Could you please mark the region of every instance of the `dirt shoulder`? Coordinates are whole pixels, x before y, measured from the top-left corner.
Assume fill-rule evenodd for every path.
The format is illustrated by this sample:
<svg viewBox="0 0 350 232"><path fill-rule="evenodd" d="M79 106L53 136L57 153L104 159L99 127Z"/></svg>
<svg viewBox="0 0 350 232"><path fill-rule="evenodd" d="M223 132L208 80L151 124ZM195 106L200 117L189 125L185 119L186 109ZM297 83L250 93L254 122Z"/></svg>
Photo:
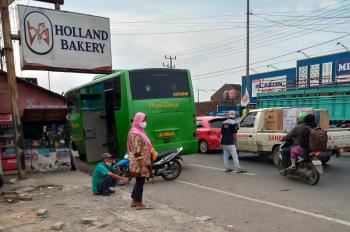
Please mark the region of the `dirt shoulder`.
<svg viewBox="0 0 350 232"><path fill-rule="evenodd" d="M52 231L51 229L60 229L64 231L125 231L129 232L138 231L211 231L215 232L226 231L235 231L233 227L227 227L219 225L207 218L185 212L154 201L148 197L147 201L154 209L137 211L129 206L130 202L130 194L124 187L117 187L116 193L109 197L95 196L91 193L91 177L81 172L49 173L31 174L27 180L5 185L4 190L7 195L0 196L0 231L19 231L23 232L36 231ZM46 209L48 212L37 212L41 209ZM56 228L52 227L56 222Z"/></svg>

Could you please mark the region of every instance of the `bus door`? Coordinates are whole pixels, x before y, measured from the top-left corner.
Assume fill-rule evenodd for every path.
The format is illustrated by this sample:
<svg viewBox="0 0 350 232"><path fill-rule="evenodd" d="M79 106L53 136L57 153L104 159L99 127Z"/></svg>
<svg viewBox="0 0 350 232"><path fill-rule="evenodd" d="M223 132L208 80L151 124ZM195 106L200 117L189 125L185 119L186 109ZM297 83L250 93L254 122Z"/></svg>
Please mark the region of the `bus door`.
<svg viewBox="0 0 350 232"><path fill-rule="evenodd" d="M116 130L116 126L115 113L114 115L115 109L115 104L114 93L113 89L109 89L104 91L105 99L105 122L106 128L107 142L107 146L109 150L109 151L115 158L119 157L117 137Z"/></svg>
<svg viewBox="0 0 350 232"><path fill-rule="evenodd" d="M86 154L86 162L93 162L101 160L101 155L106 152L108 152L106 137L106 132L105 128L106 122L102 104L101 94L81 94L82 118L83 124L85 142Z"/></svg>

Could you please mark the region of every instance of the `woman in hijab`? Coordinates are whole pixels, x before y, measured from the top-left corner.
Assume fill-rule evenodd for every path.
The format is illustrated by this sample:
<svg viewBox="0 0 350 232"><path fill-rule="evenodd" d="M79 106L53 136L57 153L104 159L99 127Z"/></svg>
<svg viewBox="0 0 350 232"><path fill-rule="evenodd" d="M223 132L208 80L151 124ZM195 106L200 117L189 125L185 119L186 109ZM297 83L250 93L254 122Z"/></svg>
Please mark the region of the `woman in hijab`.
<svg viewBox="0 0 350 232"><path fill-rule="evenodd" d="M143 113L139 112L136 113L130 130L128 136L128 149L130 156L131 163L130 164L130 171L132 176L136 177L136 182L133 189L131 197L133 199L131 207L136 207L136 209L147 209L148 207L142 202L143 190L143 186L145 182L145 178L152 176L151 163L151 155L154 149L149 139L144 130L146 127L147 116Z"/></svg>

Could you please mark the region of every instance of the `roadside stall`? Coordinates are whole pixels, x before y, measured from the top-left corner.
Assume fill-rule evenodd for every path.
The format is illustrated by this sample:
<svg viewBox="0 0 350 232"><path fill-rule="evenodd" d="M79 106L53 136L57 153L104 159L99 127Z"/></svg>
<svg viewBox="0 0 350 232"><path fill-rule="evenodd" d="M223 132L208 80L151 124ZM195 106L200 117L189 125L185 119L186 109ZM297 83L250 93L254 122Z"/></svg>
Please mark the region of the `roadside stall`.
<svg viewBox="0 0 350 232"><path fill-rule="evenodd" d="M29 171L38 171L42 172L60 170L71 170L71 151L68 145L68 139L67 116L69 109L66 107L53 107L48 106L42 107L28 108L24 109L22 118L23 128L23 148L25 156L26 169Z"/></svg>
<svg viewBox="0 0 350 232"><path fill-rule="evenodd" d="M13 123L12 116L11 114L0 114L0 150L2 171L10 171L17 170L17 165L15 148L14 143L15 145L14 136L14 127Z"/></svg>

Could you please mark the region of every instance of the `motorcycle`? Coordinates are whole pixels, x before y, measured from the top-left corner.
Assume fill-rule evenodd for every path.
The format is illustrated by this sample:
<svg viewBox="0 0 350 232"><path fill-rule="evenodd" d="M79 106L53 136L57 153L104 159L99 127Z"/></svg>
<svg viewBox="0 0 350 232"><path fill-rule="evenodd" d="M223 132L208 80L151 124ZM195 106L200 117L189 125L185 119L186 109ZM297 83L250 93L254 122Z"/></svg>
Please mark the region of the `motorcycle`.
<svg viewBox="0 0 350 232"><path fill-rule="evenodd" d="M153 176L160 176L164 179L168 181L174 180L181 174L182 168L181 163L178 161L183 159L181 156L183 148L181 147L174 150L169 150L158 154L156 160L152 162L152 168ZM132 178L129 168L130 162L129 156L127 153L123 159L116 163L116 167L118 168L120 175L125 177L129 179L129 182Z"/></svg>
<svg viewBox="0 0 350 232"><path fill-rule="evenodd" d="M305 157L297 156L296 168L294 169L289 168L285 169L282 166L282 151L283 149L291 146L291 142L285 141L281 144L278 155L278 167L282 175L287 175L297 177L302 177L307 183L311 185L317 185L320 179L320 174L323 174L323 168L321 160L319 160L321 153L320 151L315 152L311 152Z"/></svg>

